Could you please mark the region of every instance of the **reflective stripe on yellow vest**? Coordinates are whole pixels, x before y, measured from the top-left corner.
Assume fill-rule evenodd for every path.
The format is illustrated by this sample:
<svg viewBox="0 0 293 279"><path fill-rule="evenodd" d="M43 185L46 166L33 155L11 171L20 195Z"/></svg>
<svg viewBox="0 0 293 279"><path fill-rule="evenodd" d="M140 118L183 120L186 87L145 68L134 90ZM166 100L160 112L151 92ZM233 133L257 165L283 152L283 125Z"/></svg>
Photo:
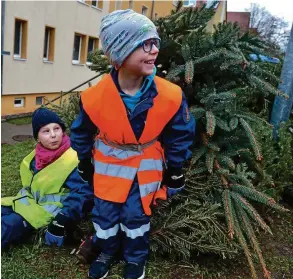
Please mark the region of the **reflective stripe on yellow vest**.
<svg viewBox="0 0 293 279"><path fill-rule="evenodd" d="M77 154L73 149L69 148L66 152L54 162L38 172L34 176L30 169L30 164L35 155L35 151L33 151L21 162L20 171L21 179L23 187L19 192L16 197L6 197L1 199L1 205L11 206L15 212L19 214L35 228L37 229L45 226L50 223L51 219L61 210L63 200L68 194L68 190L63 186L67 178L77 165L78 163Z"/></svg>
<svg viewBox="0 0 293 279"><path fill-rule="evenodd" d="M179 109L182 99L182 90L177 86L165 80L158 77L154 78L158 94L153 100L153 105L148 112L144 130L139 140L136 139L128 119L126 109L117 89L110 75L106 75L103 80L96 85L83 92L81 97L84 109L94 124L99 128L100 132L96 140L93 152L95 163L94 186L95 195L102 199L122 203L126 201L131 186L136 175L137 175L142 203L144 210L147 215L151 215L150 205L154 198L154 194L158 194L161 198L166 199L166 193L165 188L160 190L160 184L162 180L162 176L164 160L164 152L159 141L156 141L142 150L126 150L117 146L121 145L134 144L145 144L152 141L159 136L164 128ZM111 146L110 142L114 142L116 146Z"/></svg>

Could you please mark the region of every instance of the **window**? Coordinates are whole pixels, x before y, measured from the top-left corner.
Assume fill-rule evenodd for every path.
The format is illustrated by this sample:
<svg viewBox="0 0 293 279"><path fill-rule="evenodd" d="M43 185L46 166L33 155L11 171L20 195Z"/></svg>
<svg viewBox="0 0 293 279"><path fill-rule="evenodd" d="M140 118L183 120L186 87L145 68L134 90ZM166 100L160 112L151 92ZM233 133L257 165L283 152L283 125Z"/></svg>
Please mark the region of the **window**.
<svg viewBox="0 0 293 279"><path fill-rule="evenodd" d="M74 39L73 52L72 63L75 64L84 64L86 59L86 53L85 48L86 36L84 35L79 34L75 33Z"/></svg>
<svg viewBox="0 0 293 279"><path fill-rule="evenodd" d="M215 0L207 0L206 3L206 8L209 8L214 4ZM219 4L219 2L216 3L218 4L215 4L214 8L217 8Z"/></svg>
<svg viewBox="0 0 293 279"><path fill-rule="evenodd" d="M133 9L133 0L129 0L129 9Z"/></svg>
<svg viewBox="0 0 293 279"><path fill-rule="evenodd" d="M26 98L23 97L19 97L21 98L15 98L14 101L14 107L24 107L24 99Z"/></svg>
<svg viewBox="0 0 293 279"><path fill-rule="evenodd" d="M14 41L14 58L22 59L26 59L27 55L27 21L18 19L15 19Z"/></svg>
<svg viewBox="0 0 293 279"><path fill-rule="evenodd" d="M92 5L93 7L97 7L98 1L92 1Z"/></svg>
<svg viewBox="0 0 293 279"><path fill-rule="evenodd" d="M121 9L122 1L123 0L116 0L115 3L115 10L120 10Z"/></svg>
<svg viewBox="0 0 293 279"><path fill-rule="evenodd" d="M196 0L186 0L188 1L183 1L184 3L183 2L184 7L195 6L196 4Z"/></svg>
<svg viewBox="0 0 293 279"><path fill-rule="evenodd" d="M147 7L143 5L142 8L142 14L146 16L147 16L148 12L148 8Z"/></svg>
<svg viewBox="0 0 293 279"><path fill-rule="evenodd" d="M43 56L43 60L46 61L54 61L54 54L55 36L55 28L50 27L46 26L45 29L44 45Z"/></svg>
<svg viewBox="0 0 293 279"><path fill-rule="evenodd" d="M95 0L91 1L91 3L92 7L99 8L97 9L102 9L103 7L103 1L101 0Z"/></svg>
<svg viewBox="0 0 293 279"><path fill-rule="evenodd" d="M43 103L44 97L42 96L38 96L40 97L36 97L36 105L42 105Z"/></svg>
<svg viewBox="0 0 293 279"><path fill-rule="evenodd" d="M87 60L87 64L91 64L91 62L89 62L89 54L95 51L96 48L97 50L99 41L97 38L89 37L88 41L88 45Z"/></svg>

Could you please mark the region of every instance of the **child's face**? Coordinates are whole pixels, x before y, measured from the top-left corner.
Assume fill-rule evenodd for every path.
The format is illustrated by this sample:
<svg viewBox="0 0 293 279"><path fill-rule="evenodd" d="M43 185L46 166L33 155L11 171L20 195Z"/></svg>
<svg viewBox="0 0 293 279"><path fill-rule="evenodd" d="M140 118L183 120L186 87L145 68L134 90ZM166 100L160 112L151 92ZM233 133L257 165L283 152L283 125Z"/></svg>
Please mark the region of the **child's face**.
<svg viewBox="0 0 293 279"><path fill-rule="evenodd" d="M147 76L152 74L154 69L155 63L155 61L158 55L159 51L159 40L155 39L150 39L145 41L144 41L141 46L140 46L133 52L129 55L122 65L121 68L123 68L138 76Z"/></svg>
<svg viewBox="0 0 293 279"><path fill-rule="evenodd" d="M38 141L46 148L52 150L58 149L60 146L62 142L63 135L63 131L59 124L55 123L51 123L47 125L42 127L39 131L38 136Z"/></svg>

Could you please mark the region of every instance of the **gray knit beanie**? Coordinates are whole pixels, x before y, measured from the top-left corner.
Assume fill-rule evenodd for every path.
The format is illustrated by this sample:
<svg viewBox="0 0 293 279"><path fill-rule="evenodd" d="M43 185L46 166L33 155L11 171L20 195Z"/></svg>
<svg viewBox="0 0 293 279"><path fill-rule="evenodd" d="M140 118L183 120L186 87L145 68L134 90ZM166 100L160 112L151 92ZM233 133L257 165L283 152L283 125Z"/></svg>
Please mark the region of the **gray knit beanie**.
<svg viewBox="0 0 293 279"><path fill-rule="evenodd" d="M135 12L132 10L128 9L126 10L118 10L111 13L107 15L102 18L100 33L100 38L103 50L106 56L109 58L110 62L113 66L120 67L127 57L144 41L149 39L154 38L160 39L154 24L150 19L143 15Z"/></svg>

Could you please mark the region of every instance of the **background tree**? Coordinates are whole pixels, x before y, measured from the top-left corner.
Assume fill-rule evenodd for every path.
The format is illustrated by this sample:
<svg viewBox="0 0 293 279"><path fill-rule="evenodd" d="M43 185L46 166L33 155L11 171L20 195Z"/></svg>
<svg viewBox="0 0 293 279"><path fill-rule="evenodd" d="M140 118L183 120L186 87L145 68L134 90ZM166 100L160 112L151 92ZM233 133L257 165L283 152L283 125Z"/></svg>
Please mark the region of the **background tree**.
<svg viewBox="0 0 293 279"><path fill-rule="evenodd" d="M275 49L282 48L280 49L285 50L288 43L290 32L288 28L288 22L284 20L284 18L272 15L266 8L259 5L253 2L248 10L251 14L250 15L250 28L256 28L258 33L261 38Z"/></svg>

